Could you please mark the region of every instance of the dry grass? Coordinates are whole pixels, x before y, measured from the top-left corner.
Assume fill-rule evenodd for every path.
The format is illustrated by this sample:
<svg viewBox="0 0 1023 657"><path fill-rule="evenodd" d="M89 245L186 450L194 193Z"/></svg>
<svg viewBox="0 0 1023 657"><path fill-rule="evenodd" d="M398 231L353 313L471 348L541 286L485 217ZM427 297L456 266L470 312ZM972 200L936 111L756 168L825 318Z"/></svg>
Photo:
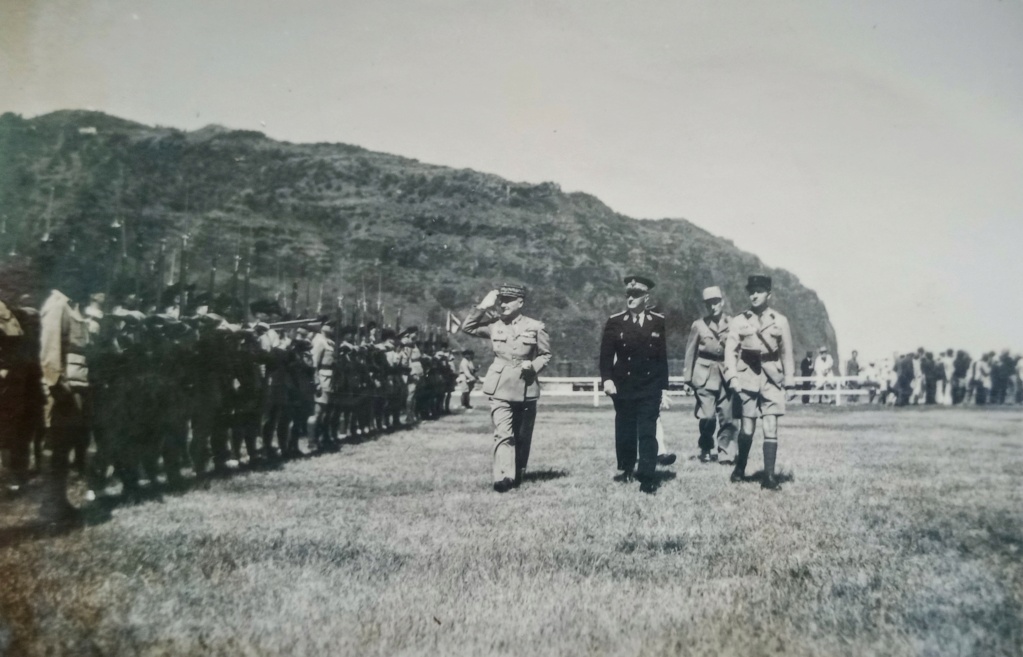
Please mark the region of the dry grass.
<svg viewBox="0 0 1023 657"><path fill-rule="evenodd" d="M1023 655L1023 415L1020 411L799 409L783 420L778 465L795 478L772 495L753 484L728 484L727 468L686 459L695 449L695 422L685 408L665 413L666 428L682 459L654 497L613 482L612 411L560 404L540 408L531 469L535 478L504 496L489 491L489 417L484 411L461 415L266 472L241 475L188 494L114 511L110 521L59 537L35 537L0 548L0 643L12 655L62 654L641 655ZM750 472L760 466L758 439Z"/></svg>

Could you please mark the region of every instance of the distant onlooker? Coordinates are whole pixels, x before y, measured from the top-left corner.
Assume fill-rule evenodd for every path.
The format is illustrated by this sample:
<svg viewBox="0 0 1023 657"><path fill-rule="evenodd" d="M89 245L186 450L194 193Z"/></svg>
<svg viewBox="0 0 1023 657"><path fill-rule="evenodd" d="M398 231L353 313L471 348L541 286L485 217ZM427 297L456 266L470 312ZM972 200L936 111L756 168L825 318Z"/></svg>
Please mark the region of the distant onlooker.
<svg viewBox="0 0 1023 657"><path fill-rule="evenodd" d="M812 377L813 375L814 356L812 351L807 351L805 358L800 362L801 376L804 377ZM802 390L809 390L811 387L811 383L809 380L805 380L801 385ZM802 404L808 404L810 400L810 396L805 394L802 397Z"/></svg>
<svg viewBox="0 0 1023 657"><path fill-rule="evenodd" d="M912 400L915 375L914 356L911 352L902 356L896 365L897 378L896 381L896 406L902 406L908 405Z"/></svg>
<svg viewBox="0 0 1023 657"><path fill-rule="evenodd" d="M851 357L847 362L846 367L846 376L859 376L861 373L861 367L858 362L858 351L854 350L853 349Z"/></svg>
<svg viewBox="0 0 1023 657"><path fill-rule="evenodd" d="M955 361L953 349L949 349L939 357L938 365L941 370L941 377L938 384L937 402L942 405L948 406L953 404L953 384L955 372Z"/></svg>
<svg viewBox="0 0 1023 657"><path fill-rule="evenodd" d="M927 351L921 359L921 371L924 383L924 404L932 405L936 403L937 385L939 375L938 371L939 369L932 353Z"/></svg>
<svg viewBox="0 0 1023 657"><path fill-rule="evenodd" d="M851 377L861 377L862 369L858 361L858 351L853 350L850 358L846 364L846 376ZM851 389L857 389L861 387L860 382L857 380L846 381L844 387Z"/></svg>
<svg viewBox="0 0 1023 657"><path fill-rule="evenodd" d="M909 402L913 405L918 405L924 399L925 379L923 372L923 364L924 350L921 346L915 354L910 354L910 362L912 366L911 397Z"/></svg>
<svg viewBox="0 0 1023 657"><path fill-rule="evenodd" d="M829 389L833 389L834 385L830 380L833 374L834 361L828 350L828 346L821 346L813 367L815 382L815 389L820 390ZM823 395L819 395L817 399L818 403L825 403L827 396ZM834 403L833 397L830 401Z"/></svg>
<svg viewBox="0 0 1023 657"><path fill-rule="evenodd" d="M974 390L974 402L978 405L985 405L987 404L992 382L991 375L991 362L995 352L984 353L983 357L976 363L973 382Z"/></svg>

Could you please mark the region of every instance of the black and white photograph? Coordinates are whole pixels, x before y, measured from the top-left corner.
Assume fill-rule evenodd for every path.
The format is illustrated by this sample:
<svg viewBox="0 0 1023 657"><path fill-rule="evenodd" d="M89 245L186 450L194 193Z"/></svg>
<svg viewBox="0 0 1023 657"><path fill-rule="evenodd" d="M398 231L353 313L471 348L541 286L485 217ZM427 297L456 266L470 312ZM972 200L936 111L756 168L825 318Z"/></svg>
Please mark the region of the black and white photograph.
<svg viewBox="0 0 1023 657"><path fill-rule="evenodd" d="M0 0L0 657L139 655L763 657L1018 657L1023 654L1023 306L1023 4L1018 0L717 0L246 0Z"/></svg>

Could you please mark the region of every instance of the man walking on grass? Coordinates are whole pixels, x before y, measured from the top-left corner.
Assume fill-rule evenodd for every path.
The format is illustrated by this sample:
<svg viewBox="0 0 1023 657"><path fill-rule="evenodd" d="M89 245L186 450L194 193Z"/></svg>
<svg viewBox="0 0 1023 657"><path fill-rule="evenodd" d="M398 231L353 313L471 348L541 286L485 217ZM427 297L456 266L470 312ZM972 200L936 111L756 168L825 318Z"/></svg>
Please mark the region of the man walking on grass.
<svg viewBox="0 0 1023 657"><path fill-rule="evenodd" d="M627 309L608 318L603 331L599 360L600 373L605 394L612 398L615 409L615 437L618 474L613 479L626 483L638 478L643 492L652 493L657 489L654 477L658 451L656 429L662 399L668 388L668 375L665 320L663 315L647 310L650 289L654 288L654 281L644 276L631 275L624 278Z"/></svg>
<svg viewBox="0 0 1023 657"><path fill-rule="evenodd" d="M764 465L763 488L773 490L781 487L775 476L775 465L778 441L778 417L785 413L785 382L793 374L794 364L790 326L786 317L768 307L771 299L772 282L769 276L753 275L748 278L747 289L750 300L750 309L733 318L725 342L725 375L729 388L738 391L742 404L742 419L738 442L738 453L731 478L733 482L744 481L748 456L751 448L758 417L763 417L764 441L763 445Z"/></svg>
<svg viewBox="0 0 1023 657"><path fill-rule="evenodd" d="M700 461L706 463L715 460L726 461L730 459L730 449L737 433L738 418L734 412L734 396L732 390L725 384L723 367L724 357L724 340L730 325L731 318L723 312L724 302L722 292L718 286L705 288L702 295L708 314L693 323L687 343L684 365L684 376L686 383L692 387L696 396L695 416L699 423L699 437ZM715 431L717 427L717 448L715 453Z"/></svg>
<svg viewBox="0 0 1023 657"><path fill-rule="evenodd" d="M528 291L521 285L504 284L498 290L491 290L465 320L462 329L468 335L490 339L494 353L494 359L484 380L482 392L489 397L495 438L493 465L493 485L496 492L503 493L519 485L528 462L540 388L537 377L551 359L549 336L543 322L520 314Z"/></svg>

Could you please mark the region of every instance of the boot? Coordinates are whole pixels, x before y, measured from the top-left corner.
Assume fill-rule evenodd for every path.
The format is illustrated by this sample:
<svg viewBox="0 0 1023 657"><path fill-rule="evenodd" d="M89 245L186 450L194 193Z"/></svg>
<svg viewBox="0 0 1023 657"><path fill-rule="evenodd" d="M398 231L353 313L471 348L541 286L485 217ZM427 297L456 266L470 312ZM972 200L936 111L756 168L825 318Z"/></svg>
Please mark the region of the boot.
<svg viewBox="0 0 1023 657"><path fill-rule="evenodd" d="M777 449L777 438L765 438L763 443L764 463L765 463L764 476L761 483L763 489L776 490L780 488L780 484L775 477L775 465Z"/></svg>
<svg viewBox="0 0 1023 657"><path fill-rule="evenodd" d="M738 438L738 454L735 461L735 466L730 478L731 482L741 482L745 480L745 470L748 460L748 456L752 446L753 436L740 432Z"/></svg>

